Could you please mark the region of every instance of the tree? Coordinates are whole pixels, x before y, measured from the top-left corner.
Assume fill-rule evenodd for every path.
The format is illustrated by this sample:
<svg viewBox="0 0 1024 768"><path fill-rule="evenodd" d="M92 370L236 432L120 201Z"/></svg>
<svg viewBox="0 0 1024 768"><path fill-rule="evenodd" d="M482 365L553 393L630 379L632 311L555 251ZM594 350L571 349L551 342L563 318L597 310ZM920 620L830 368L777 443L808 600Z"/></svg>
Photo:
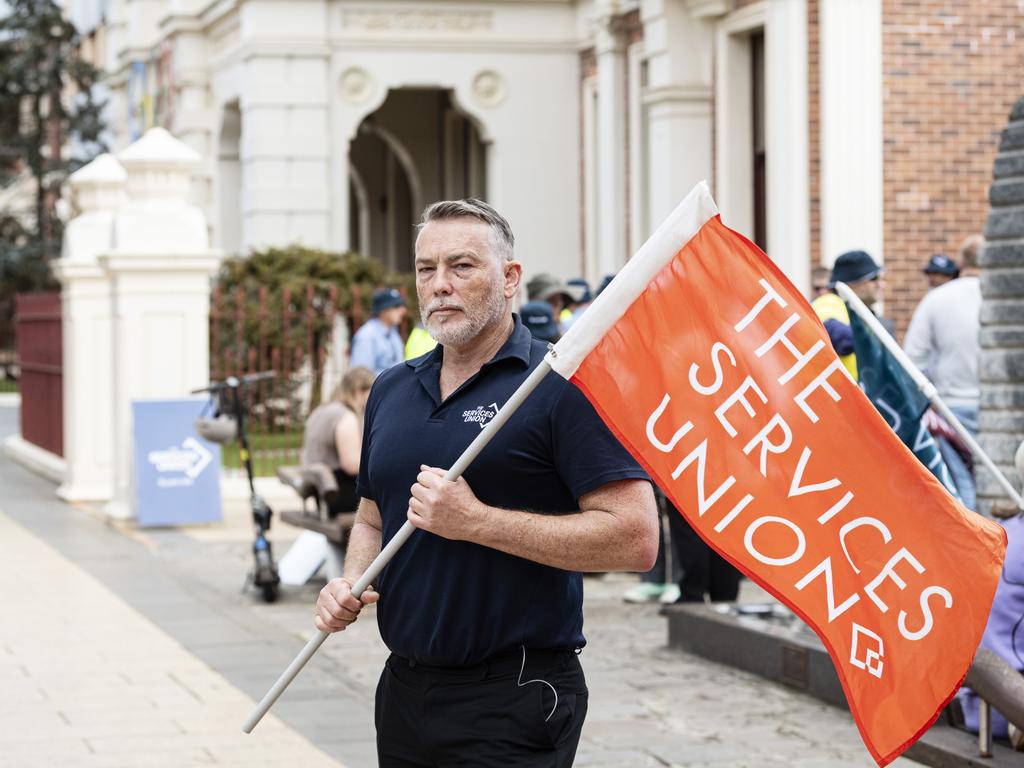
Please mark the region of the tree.
<svg viewBox="0 0 1024 768"><path fill-rule="evenodd" d="M0 297L15 290L36 290L53 285L48 263L61 254L62 224L56 212L62 186L68 175L102 151L102 104L93 93L100 72L79 56L79 34L54 0L7 0L7 13L0 21L0 184L7 183L27 169L35 184L34 221L23 221L7 213L0 215L0 229L5 235L0 242Z"/></svg>

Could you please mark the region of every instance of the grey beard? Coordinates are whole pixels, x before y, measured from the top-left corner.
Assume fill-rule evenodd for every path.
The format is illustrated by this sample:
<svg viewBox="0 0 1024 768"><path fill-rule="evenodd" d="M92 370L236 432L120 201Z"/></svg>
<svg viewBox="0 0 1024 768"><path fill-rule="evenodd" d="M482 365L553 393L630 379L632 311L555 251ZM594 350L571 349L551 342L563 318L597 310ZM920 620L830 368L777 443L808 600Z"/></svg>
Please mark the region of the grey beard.
<svg viewBox="0 0 1024 768"><path fill-rule="evenodd" d="M500 285L497 289L493 292L486 303L477 309L471 310L467 307L464 311L465 322L450 325L442 324L433 327L429 322L428 309L421 310L421 319L426 329L432 338L443 346L459 347L469 343L487 326L500 320L505 310L505 298Z"/></svg>

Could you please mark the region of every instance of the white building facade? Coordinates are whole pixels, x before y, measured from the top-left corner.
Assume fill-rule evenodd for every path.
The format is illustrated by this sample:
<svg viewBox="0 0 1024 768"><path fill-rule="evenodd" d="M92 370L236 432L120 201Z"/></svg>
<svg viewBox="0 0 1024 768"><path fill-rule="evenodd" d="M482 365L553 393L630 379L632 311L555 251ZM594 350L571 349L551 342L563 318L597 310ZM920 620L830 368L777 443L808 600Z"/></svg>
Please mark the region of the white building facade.
<svg viewBox="0 0 1024 768"><path fill-rule="evenodd" d="M82 0L70 10L104 37L93 48L109 74L109 117L115 151L153 124L164 126L205 158L192 198L207 213L213 243L227 254L295 242L335 250L357 249L397 269L410 269L415 222L424 206L435 200L473 195L486 198L511 220L526 269L597 280L618 268L696 182L709 179L726 222L764 246L798 285L806 288L810 265L808 163L808 0L496 0L484 1L250 0ZM835 42L822 57L821 76L844 85L844 99L821 100L821 242L832 256L847 245L881 252L881 207L848 206L849 198L881 200L881 75L845 51L842 30L857 29L856 45L880 44L882 0L820 0L820 36ZM845 143L852 130L863 139Z"/></svg>
<svg viewBox="0 0 1024 768"><path fill-rule="evenodd" d="M212 243L228 254L292 243L368 254L399 270L411 268L414 225L423 207L436 200L476 195L497 206L513 223L526 273L544 270L594 281L620 267L695 183L708 178L726 223L761 245L800 288L808 288L810 268L853 248L866 250L888 266L898 326L924 290L919 268L932 250L952 251L968 230L983 221L995 144L989 118L1002 125L1004 108L1020 95L1006 64L1021 52L1016 30L1024 14L1014 0L991 0L1001 9L988 14L961 0L955 14L895 0L640 0L67 0L92 55L109 75L110 121L115 152L153 125L166 127L205 158L194 195L210 221ZM922 119L938 118L935 157L919 153Z"/></svg>

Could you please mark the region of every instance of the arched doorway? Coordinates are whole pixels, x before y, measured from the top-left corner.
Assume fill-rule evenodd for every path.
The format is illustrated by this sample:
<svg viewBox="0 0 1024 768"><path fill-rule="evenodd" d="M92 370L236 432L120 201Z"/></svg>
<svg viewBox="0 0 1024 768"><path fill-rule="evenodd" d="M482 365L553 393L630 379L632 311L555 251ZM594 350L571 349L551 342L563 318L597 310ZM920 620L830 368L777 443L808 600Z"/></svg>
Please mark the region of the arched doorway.
<svg viewBox="0 0 1024 768"><path fill-rule="evenodd" d="M412 268L415 226L424 207L435 200L486 196L486 146L475 123L457 108L450 90L438 89L403 88L391 90L383 104L363 120L349 149L350 183L349 241L353 250L380 260L391 269L409 272Z"/></svg>

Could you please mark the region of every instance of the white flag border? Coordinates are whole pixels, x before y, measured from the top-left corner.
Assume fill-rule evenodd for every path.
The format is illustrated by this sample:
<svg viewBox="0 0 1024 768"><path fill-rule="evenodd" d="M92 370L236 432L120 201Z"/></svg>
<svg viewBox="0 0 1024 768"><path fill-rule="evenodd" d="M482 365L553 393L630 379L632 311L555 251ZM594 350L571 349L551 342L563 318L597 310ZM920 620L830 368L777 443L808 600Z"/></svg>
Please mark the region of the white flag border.
<svg viewBox="0 0 1024 768"><path fill-rule="evenodd" d="M567 380L573 376L586 356L640 295L655 276L701 228L709 220L718 215L718 209L711 195L706 181L700 181L672 212L565 334L548 353L545 360L553 370Z"/></svg>

